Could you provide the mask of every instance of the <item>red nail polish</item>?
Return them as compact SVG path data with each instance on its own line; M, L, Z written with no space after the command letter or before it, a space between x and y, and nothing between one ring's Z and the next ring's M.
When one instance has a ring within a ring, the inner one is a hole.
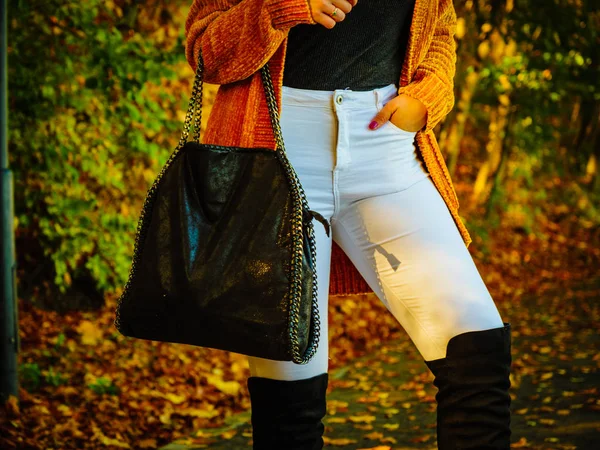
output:
M369 123L369 128L372 130L376 129L378 127L378 123L375 121L371 121L370 125Z

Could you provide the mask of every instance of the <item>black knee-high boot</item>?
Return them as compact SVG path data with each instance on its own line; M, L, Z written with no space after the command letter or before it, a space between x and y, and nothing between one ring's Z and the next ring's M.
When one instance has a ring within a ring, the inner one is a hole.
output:
M435 376L434 385L439 389L436 395L437 407L437 428L438 450L510 450L510 409L511 399L509 393L510 384L511 348L510 323L503 322L503 327L487 330L466 332L451 338L448 344L446 357L425 362Z
M321 450L323 446L323 438L324 427L322 420L326 413L326 392L328 384L328 372L308 379L289 381L277 380L259 377L248 377L248 384L251 400L251 420L253 432L253 450Z

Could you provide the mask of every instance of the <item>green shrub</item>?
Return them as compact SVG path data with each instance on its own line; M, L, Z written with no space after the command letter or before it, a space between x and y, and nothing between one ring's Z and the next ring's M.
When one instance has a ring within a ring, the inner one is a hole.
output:
M15 177L15 207L20 296L57 298L50 293L66 293L77 280L91 281L87 288L100 293L124 285L128 277L138 216L147 190L179 140L182 122L177 112L186 109L193 74L185 61L183 35L185 14L189 5L181 1L161 8L159 18L154 17L159 6L147 1L140 10L136 1L109 2L94 0L84 2L49 0L20 1L10 9L9 46L10 133L9 138L10 165Z

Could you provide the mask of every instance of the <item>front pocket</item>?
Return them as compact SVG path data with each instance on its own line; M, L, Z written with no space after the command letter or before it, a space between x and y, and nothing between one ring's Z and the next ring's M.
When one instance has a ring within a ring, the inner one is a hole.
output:
M388 129L406 135L411 136L415 136L417 132L413 132L406 130L403 129L397 126L390 120L389 120L381 127L385 127L387 125ZM377 103L377 111L380 112L384 105L383 101L379 100ZM389 100L386 100L385 103L386 105Z
M413 132L402 129L394 124L391 120L388 120L387 123L389 126L391 128L401 133L407 134L410 135L416 135L417 132Z

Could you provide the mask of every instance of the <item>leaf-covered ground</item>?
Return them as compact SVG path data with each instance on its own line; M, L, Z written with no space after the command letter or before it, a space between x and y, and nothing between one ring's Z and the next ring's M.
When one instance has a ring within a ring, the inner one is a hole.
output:
M248 426L244 426L250 406L246 383L249 372L246 356L218 350L124 338L113 327L116 296L111 296L102 310L62 314L37 308L27 301L19 300L21 351L19 355L20 402L13 398L0 410L0 449L156 449L187 438L187 448L245 448L249 448ZM600 439L598 357L600 230L589 221L549 203L543 220L537 225L538 233L527 233L507 222L494 232L494 244L488 247L476 240L471 248L476 263L504 319L512 323L514 331L513 382L515 448L550 449L592 449ZM326 434L328 447L378 449L435 448L435 392L430 374L405 333L374 295L354 297L333 297L329 300L331 376Z
M592 308L581 307L584 302L600 298L600 279L595 284L567 293L547 293L545 302L535 298L524 299L519 306L520 314L508 305L504 310L513 327L513 373L511 377L512 448L537 449L595 449L600 439L600 374L598 370L600 341L597 329L600 305L594 304ZM326 426L324 439L328 448L361 449L368 450L436 449L435 388L432 384L433 377L407 337L386 343L379 352L371 354L332 372L328 397L328 414L324 420ZM224 450L251 449L251 430L249 413L245 412L227 419L224 427L217 429L202 429L160 450L187 450L201 448Z

